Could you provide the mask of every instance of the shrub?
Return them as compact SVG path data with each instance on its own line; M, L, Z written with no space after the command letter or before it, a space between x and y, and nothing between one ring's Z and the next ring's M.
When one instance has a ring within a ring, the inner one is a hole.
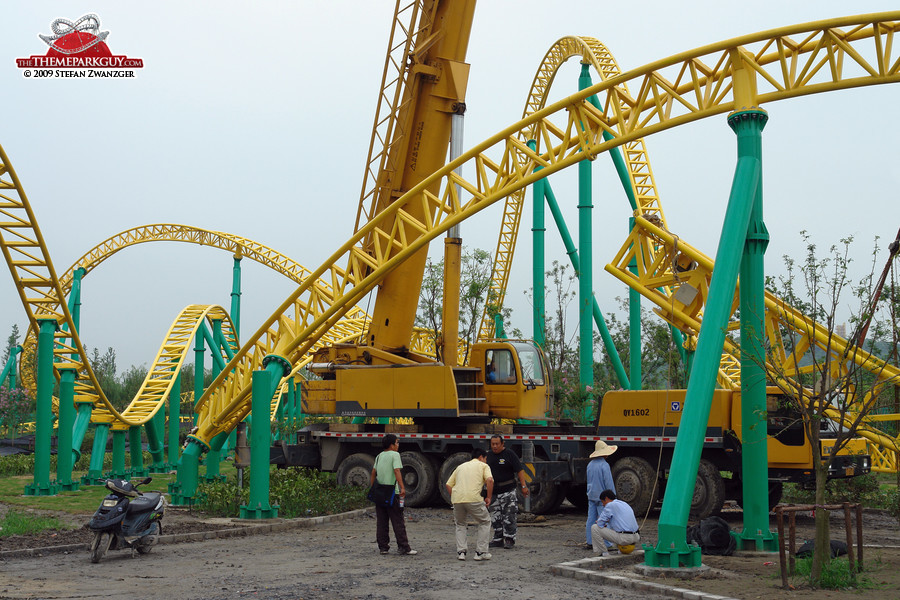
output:
M848 557L844 556L832 559L825 563L819 580L814 581L810 578L812 562L812 557L796 559L796 574L804 578L811 586L820 588L841 590L870 588L875 587L875 583L867 576L859 572L859 565L855 577L851 576Z
M844 502L859 503L868 508L874 508L891 509L891 492L882 491L876 472L844 479L833 479L826 482L825 497L825 504L839 504ZM815 502L815 490L806 490L795 484L789 484L785 486L784 501L805 504L811 504Z

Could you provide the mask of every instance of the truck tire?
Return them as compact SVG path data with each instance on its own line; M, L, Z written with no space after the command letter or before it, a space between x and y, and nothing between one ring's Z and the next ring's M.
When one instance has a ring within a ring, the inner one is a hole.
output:
M534 481L528 485L531 497L530 504L530 513L537 515L546 514L555 511L560 505L565 497L565 492L560 493L560 489L557 484ZM517 495L519 510L525 513L525 499L520 490L518 490Z
M619 459L613 464L611 469L616 489L617 498L627 502L632 508L639 520L655 505L658 494L658 489L656 485L656 474L649 462L640 457L627 456Z
M457 467L462 464L471 460L471 453L467 452L458 452L448 457L443 463L440 468L439 473L438 490L441 497L447 505L451 505L450 495L447 491L445 484Z
M338 467L336 474L337 483L340 485L351 485L363 487L369 487L371 474L374 464L374 457L368 454L362 453L356 453L345 458Z
M424 506L429 500L433 494L436 484L437 477L431 461L422 453L415 451L405 451L400 454L403 467L401 472L406 492L405 499L405 506L412 507Z
M690 517L701 520L720 513L725 499L725 484L717 467L710 461L706 459L701 459L698 468L698 474L691 502Z

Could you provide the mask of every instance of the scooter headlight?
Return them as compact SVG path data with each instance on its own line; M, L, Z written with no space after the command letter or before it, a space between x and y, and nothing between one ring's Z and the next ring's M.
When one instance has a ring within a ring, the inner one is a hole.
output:
M113 499L104 499L102 503L102 506L107 507L113 507L117 505L117 500Z

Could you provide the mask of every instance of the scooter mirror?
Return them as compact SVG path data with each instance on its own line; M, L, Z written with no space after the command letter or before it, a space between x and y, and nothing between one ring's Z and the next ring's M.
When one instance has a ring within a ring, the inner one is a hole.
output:
M151 477L147 477L143 479L138 485L144 485L149 483L153 480L152 479Z

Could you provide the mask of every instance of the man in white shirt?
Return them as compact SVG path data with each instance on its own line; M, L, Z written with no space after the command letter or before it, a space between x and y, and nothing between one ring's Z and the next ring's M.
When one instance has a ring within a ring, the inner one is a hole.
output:
M487 551L491 535L491 519L487 508L491 503L494 483L491 470L486 461L486 452L479 447L472 451L472 459L458 466L445 484L451 499L455 523L457 552L459 560L466 560L467 546L466 522L469 516L478 523L475 561L489 560L492 555ZM484 486L487 490L487 498L482 498L481 491Z

